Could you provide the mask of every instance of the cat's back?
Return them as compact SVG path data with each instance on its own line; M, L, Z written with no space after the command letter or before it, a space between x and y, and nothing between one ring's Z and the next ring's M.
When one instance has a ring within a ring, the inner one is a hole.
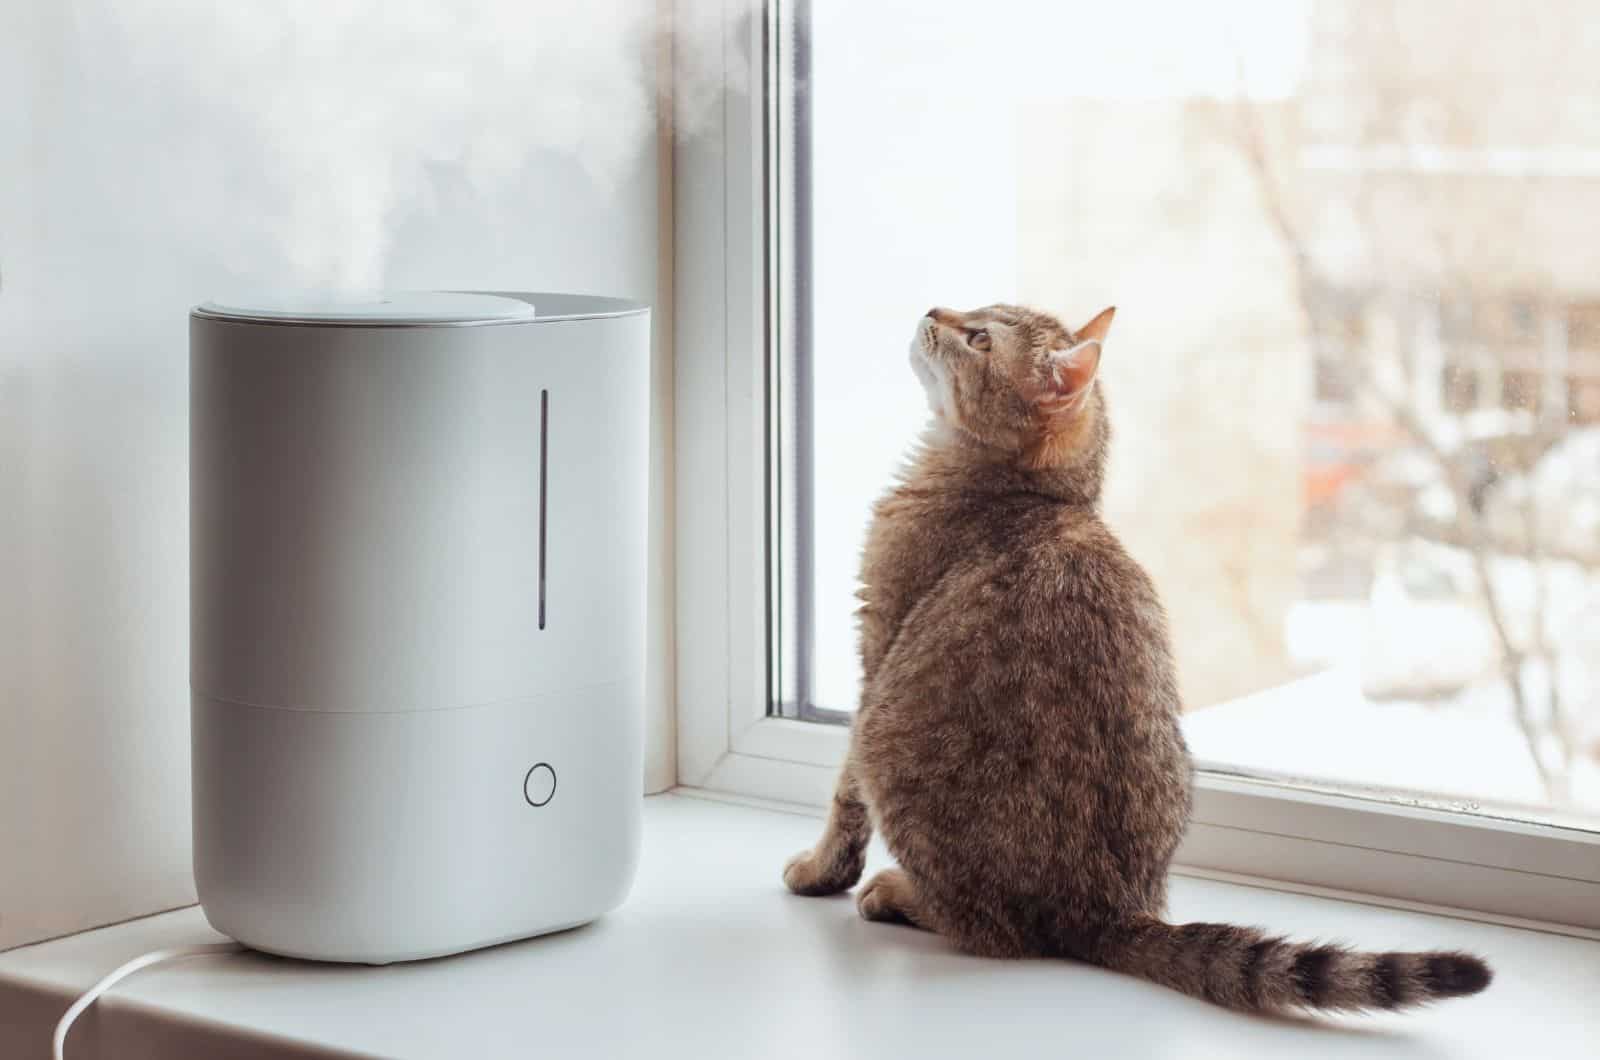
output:
M870 606L900 616L943 580L1008 549L1007 541L1020 533L1027 537L1031 504L970 489L957 482L911 477L888 490L875 504L861 563L861 598Z
M954 488L912 480L889 491L877 504L862 564L863 601L902 636L907 622L943 629L968 628L987 648L988 662L1014 666L1041 652L1080 672L1091 671L1114 680L1142 683L1168 706L1176 706L1166 615L1150 578L1092 507L1069 504L1029 491L999 492Z
M879 666L867 672L855 746L865 788L896 856L930 878L949 864L975 865L1040 893L1082 878L1082 865L1100 864L1109 845L1125 855L1106 878L1081 884L1086 894L1126 890L1135 905L1152 899L1186 812L1188 764L1178 721L1179 702L1164 616L1151 581L1093 509L1025 492L933 504L925 497L914 511L940 521L932 531L949 554L906 609ZM886 496L880 533L913 548L919 530L909 511ZM1092 821L1078 811L1093 808Z

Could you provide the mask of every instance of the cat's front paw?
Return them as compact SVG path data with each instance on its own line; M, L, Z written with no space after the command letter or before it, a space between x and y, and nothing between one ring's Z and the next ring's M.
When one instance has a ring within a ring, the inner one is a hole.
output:
M861 866L841 865L834 860L819 856L818 851L805 851L791 858L784 867L783 880L788 889L797 895L810 896L822 896L836 894L849 889L858 881L861 871Z

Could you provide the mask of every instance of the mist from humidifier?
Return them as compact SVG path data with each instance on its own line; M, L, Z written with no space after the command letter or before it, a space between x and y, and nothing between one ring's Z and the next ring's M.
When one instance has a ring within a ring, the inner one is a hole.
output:
M261 246L276 246L292 279L305 287L339 291L381 288L389 236L402 211L430 208L429 166L447 165L480 196L509 187L541 151L575 157L598 186L615 185L635 162L655 123L655 49L661 29L654 0L479 0L449 4L378 0L276 0L272 3L217 4L207 0L169 0L128 8L110 4L78 22L94 68L96 60L132 74L127 80L139 94L165 96L182 119L161 129L185 203L172 208L197 222L227 216L239 231L209 233L246 273ZM262 159L261 170L230 171L229 158Z

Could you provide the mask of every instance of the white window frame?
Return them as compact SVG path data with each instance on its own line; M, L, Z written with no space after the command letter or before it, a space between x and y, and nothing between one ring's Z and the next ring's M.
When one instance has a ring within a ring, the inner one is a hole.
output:
M728 0L680 0L674 11L681 40L699 42L689 64L681 60L674 95L680 134L674 147L675 400L678 776L680 786L817 808L826 807L850 736L846 728L768 716L768 365L778 319L775 208L768 209L768 174L775 171L777 100L769 97L766 79L786 33L774 1L762 10ZM1262 879L1297 889L1349 893L1389 904L1436 909L1600 938L1600 835L1580 831L1314 790L1202 771L1197 778L1193 822L1176 860L1182 871ZM709 122L703 105L708 77L717 94Z

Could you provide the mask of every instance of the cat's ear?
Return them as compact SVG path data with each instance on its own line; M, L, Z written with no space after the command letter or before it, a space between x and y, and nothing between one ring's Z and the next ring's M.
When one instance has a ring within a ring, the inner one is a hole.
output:
M1080 343L1088 341L1104 343L1115 313L1115 307L1109 307L1103 310L1075 333L1076 341Z
M1098 339L1077 342L1069 349L1051 352L1050 357L1050 371L1049 384L1039 404L1045 411L1052 414L1069 411L1077 406L1094 381L1100 361L1102 346Z
M1072 411L1088 391L1096 376L1101 358L1102 347L1115 313L1115 306L1103 310L1077 331L1071 348L1052 352L1050 356L1050 381L1040 405L1049 414Z

